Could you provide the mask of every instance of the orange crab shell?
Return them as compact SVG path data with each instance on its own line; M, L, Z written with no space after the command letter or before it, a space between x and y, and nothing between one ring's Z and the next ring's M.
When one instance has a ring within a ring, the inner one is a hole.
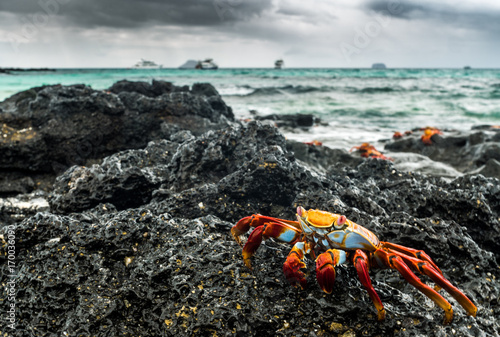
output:
M324 211L311 209L308 211L306 211L307 216L306 217L308 221L316 227L321 228L331 227L334 222L339 218L339 215Z
M432 142L431 137L436 134L438 134L442 135L443 133L439 129L432 127L427 127L423 129L424 133L421 137L422 142L426 145L432 145Z

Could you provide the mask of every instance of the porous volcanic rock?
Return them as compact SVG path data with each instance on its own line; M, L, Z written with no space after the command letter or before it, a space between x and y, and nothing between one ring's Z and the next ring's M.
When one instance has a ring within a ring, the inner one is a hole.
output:
M1 229L4 240L8 239L8 229L15 231L18 292L16 298L17 329L12 331L2 325L0 334L9 333L15 336L44 336L59 335L82 336L233 336L497 336L500 332L498 299L500 295L498 259L499 211L499 180L477 175L451 181L398 171L390 161L368 159L341 166L324 160L319 169L313 167L317 153L301 150L300 161L281 133L272 126L251 122L197 135L184 131L150 143L145 149L121 151L90 167L74 167L59 177L50 199L50 210L28 217L19 224ZM373 231L380 239L424 250L429 253L448 279L465 293L479 307L477 318L466 316L464 310L443 291L455 310L452 325L442 326L443 312L410 285L394 270L371 270L373 283L387 310L386 320L378 323L374 307L350 263L338 267L333 293L327 296L315 282L314 261L307 259L308 288L300 291L287 284L281 268L291 247L271 240L264 241L253 258L253 271L243 265L240 247L231 236L230 229L239 218L257 213L293 220L297 205L340 213ZM1 262L6 265L8 245L5 241L0 249ZM9 275L1 273L0 282L5 283ZM5 312L9 302L2 301L0 307Z
M295 158L301 161L309 167L314 168L312 169L323 171L334 165L338 167L342 167L346 166L353 167L364 161L363 158L352 155L347 151L343 149L332 149L326 146L318 145L312 145L292 140L287 140L287 149L294 153Z
M152 192L157 189L166 177L166 166L170 161L179 144L165 140L152 142L143 150L129 150L112 155L104 159L101 164L95 164L89 167L73 166L57 178L54 184L54 190L49 199L53 211L62 212L84 210L105 202L113 203L119 210L147 204L151 199Z
M75 165L91 165L105 157L122 150L144 148L150 140L164 139L181 130L188 130L196 135L228 126L234 119L231 108L226 105L212 85L208 84L196 84L191 87L177 87L167 82L155 80L151 83L122 81L116 83L107 90L96 90L84 85L73 85L67 86L55 85L39 87L18 93L0 103L0 123L2 134L0 138L0 171L7 182L0 180L0 195L7 196L29 192L41 186L49 190L56 175Z

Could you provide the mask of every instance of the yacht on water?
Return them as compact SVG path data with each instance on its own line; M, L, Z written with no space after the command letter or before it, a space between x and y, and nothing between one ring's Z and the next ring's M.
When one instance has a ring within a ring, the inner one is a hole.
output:
M284 65L284 61L281 59L277 60L275 62L275 69L282 69L283 65Z
M208 58L203 61L198 61L198 63L195 68L197 69L206 70L214 70L218 69L218 65L212 61L214 60L210 58Z
M142 60L138 62L131 68L138 69L158 69L162 68L162 65L159 65L152 61L141 59Z

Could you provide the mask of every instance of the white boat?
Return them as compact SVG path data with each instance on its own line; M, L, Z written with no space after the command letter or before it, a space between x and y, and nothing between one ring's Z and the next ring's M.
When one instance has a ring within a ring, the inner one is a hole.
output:
M202 61L198 61L198 63L195 68L197 69L206 70L214 70L218 69L218 65L212 61L214 60L210 58L208 58Z
M138 62L131 68L140 69L158 69L162 68L162 65L159 65L152 61L141 59L142 60Z
M283 65L284 65L284 61L281 59L277 60L275 62L275 69L282 69Z

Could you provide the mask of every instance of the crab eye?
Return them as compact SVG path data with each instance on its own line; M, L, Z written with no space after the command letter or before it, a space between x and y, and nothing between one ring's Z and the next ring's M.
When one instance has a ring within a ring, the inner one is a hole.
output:
M305 234L310 234L313 232L312 229L308 226L306 218L307 216L307 212L304 208L299 206L297 209L297 219L300 224L301 228Z
M299 206L297 208L297 215L303 218L305 217L306 211L303 207Z
M337 220L335 224L335 228L340 229L342 229L346 227L346 223L347 219L344 215L341 215Z

